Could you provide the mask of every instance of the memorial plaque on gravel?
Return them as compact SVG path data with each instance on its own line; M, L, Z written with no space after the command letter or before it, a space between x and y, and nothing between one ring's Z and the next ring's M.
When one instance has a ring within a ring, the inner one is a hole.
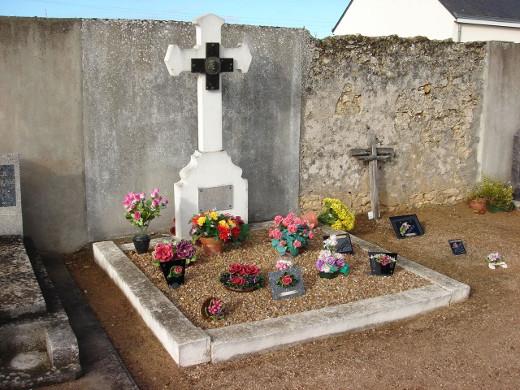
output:
M353 254L353 249L350 236L349 234L338 234L340 235L336 235L337 241L336 247L336 251L337 253L346 254ZM330 236L331 235L324 235L322 240L327 240Z
M455 256L466 254L466 252L464 244L462 240L449 240L449 244L454 255L457 255Z
M402 239L417 236L423 235L424 233L423 229L417 217L418 216L414 214L412 215L395 216L389 218L397 238Z
M288 299L304 295L305 292L302 273L300 267L292 267L285 270L273 272L269 272L269 285L271 289L273 299L276 300Z
M14 165L10 164L11 165L0 165L0 207L12 207L16 206L16 194L15 169Z

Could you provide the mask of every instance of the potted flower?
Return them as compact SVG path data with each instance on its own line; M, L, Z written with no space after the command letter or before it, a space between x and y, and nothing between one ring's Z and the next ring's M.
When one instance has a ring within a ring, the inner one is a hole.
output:
M301 218L297 217L293 212L284 217L279 215L274 218L273 225L269 231L269 236L271 239L271 244L278 252L282 256L288 253L293 256L297 256L301 250L307 247L309 240L313 238L314 234L311 228L307 222Z
M146 199L145 193L138 193L130 192L124 197L123 204L126 211L125 218L133 225L138 228L139 232L133 238L134 247L139 254L145 253L149 250L150 237L147 233L147 230L151 221L160 215L160 210L166 207L168 200L162 197L159 193L159 189L152 189L149 199Z
M473 190L472 194L470 196L469 206L477 212L477 213L482 214L488 210L491 212L506 211L510 211L514 210L513 195L513 188L511 184L498 181L485 177Z
M183 284L184 282L186 259L182 258L176 258L175 244L170 242L157 243L152 254L154 260L154 264L160 267L166 281L171 288L176 288Z
M240 216L233 216L229 214L222 214L215 211L204 211L206 212L194 215L191 221L192 227L190 233L194 241L200 242L206 255L211 256L222 252L226 243L240 243L246 239L249 231L248 225L246 225Z
M325 198L323 201L323 207L321 212L318 217L318 221L322 223L330 226L335 230L342 230L349 231L353 229L355 224L355 215L345 204L338 199L332 198Z
M393 275L395 267L397 260L397 253L370 252L369 251L369 256L371 271L371 275L379 275L388 276Z
M324 241L324 248L320 252L317 260L315 266L318 271L321 278L332 279L336 277L341 273L345 275L348 275L350 271L350 266L346 263L343 255L335 252L337 244L337 239L334 234Z
M498 252L494 252L489 254L486 258L487 263L489 268L494 270L496 267L509 268L503 259L502 255Z
M185 259L186 263L186 267L192 264L197 260L195 245L194 247L193 243L187 240L181 240L175 243L175 255L176 259Z
M277 271L284 271L292 267L293 265L292 261L291 260L280 258L282 259L277 260L275 267Z
M220 281L224 286L226 288L232 291L245 292L253 291L262 287L264 280L259 267L254 264L233 263L229 265L227 272L223 272L220 277Z
M205 300L202 306L201 311L202 315L206 318L212 320L219 320L225 318L225 309L223 301L218 298L212 297Z

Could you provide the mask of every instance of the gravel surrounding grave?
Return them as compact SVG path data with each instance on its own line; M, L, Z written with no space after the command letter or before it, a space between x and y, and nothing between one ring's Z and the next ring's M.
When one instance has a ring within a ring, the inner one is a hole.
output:
M246 293L233 292L224 288L219 281L219 274L227 269L228 265L235 262L254 263L261 267L267 281L267 272L275 271L275 263L279 256L271 246L266 230L257 230L252 232L249 240L239 248L230 249L215 257L207 258L201 255L198 261L186 269L186 283L178 289L171 289L167 286L162 273L152 262L151 248L149 254L139 255L132 251L128 252L129 257L176 306L196 325L205 329L214 328L245 322L254 321L286 315L393 293L425 286L430 282L398 267L393 277L371 276L367 253L354 245L354 255L347 255L347 260L352 269L348 277L339 276L331 280L323 279L319 277L314 265L321 247L321 240L317 238L311 241L309 248L292 261L303 269L306 292L303 296L282 301L272 301L271 292L268 286L257 291ZM214 321L204 319L200 313L202 303L210 296L220 297L229 309L229 314L224 320ZM321 237L318 231L317 237Z

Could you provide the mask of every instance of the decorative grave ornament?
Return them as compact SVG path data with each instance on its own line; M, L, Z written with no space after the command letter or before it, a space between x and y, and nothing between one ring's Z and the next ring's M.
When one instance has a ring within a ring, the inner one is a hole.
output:
M248 71L252 57L246 43L236 48L226 48L221 46L221 30L224 20L214 14L207 14L195 20L196 32L196 47L184 49L174 45L169 45L164 61L171 76L177 76L183 72L197 73L198 134L198 150L194 152L188 165L180 171L180 181L174 184L175 210L175 231L178 238L189 238L189 222L192 215L207 210L225 211L241 217L247 224L248 218L248 181L242 178L242 169L235 165L228 154L222 150L222 108L221 73L239 70L244 73Z
M494 270L498 267L504 268L508 268L508 267L502 256L499 252L491 252L486 258L486 262L488 263L488 267L493 270Z
M393 275L397 261L397 253L375 252L369 252L369 257L371 272L372 275L387 276Z
M369 165L369 178L371 201L371 211L369 214L369 219L380 219L379 200L379 194L377 184L377 179L378 161L382 161L390 159L394 156L394 149L386 147L380 148L377 147L377 138L373 134L369 136L369 147L366 149L351 149L350 155L362 161L368 161Z
M417 236L423 235L424 231L418 219L416 214L411 215L395 216L389 218L397 238L402 239Z
M296 266L294 266L287 269L268 273L269 281L269 285L271 289L273 300L279 300L297 297L305 294L305 291L301 269Z
M450 240L448 241L453 254L456 256L466 254L466 252L464 244L462 240L457 239L455 240Z

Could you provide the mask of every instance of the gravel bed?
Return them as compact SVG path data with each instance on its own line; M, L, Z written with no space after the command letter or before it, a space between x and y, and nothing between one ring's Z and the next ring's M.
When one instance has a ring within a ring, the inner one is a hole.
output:
M321 241L317 239L312 240L308 248L292 261L303 270L306 293L300 297L275 302L271 297L271 292L268 286L252 292L245 293L233 292L224 288L219 281L219 275L226 270L229 264L234 262L255 263L261 268L267 282L267 273L275 270L275 264L279 256L271 246L266 230L251 231L250 239L240 247L227 249L223 254L208 258L204 257L198 249L199 258L196 263L186 269L185 284L177 289L170 289L166 283L160 269L153 265L151 252L140 255L132 251L127 252L128 256L149 278L195 325L205 329L222 327L245 322L261 320L355 301L399 292L428 285L429 282L397 266L394 275L390 277L371 276L367 253L354 244L354 255L348 255L346 259L351 267L350 275L346 277L341 275L332 280L320 279L314 265L321 247ZM228 313L225 319L216 321L207 320L201 316L201 304L210 296L221 298L225 303ZM319 230L315 237L321 237Z

